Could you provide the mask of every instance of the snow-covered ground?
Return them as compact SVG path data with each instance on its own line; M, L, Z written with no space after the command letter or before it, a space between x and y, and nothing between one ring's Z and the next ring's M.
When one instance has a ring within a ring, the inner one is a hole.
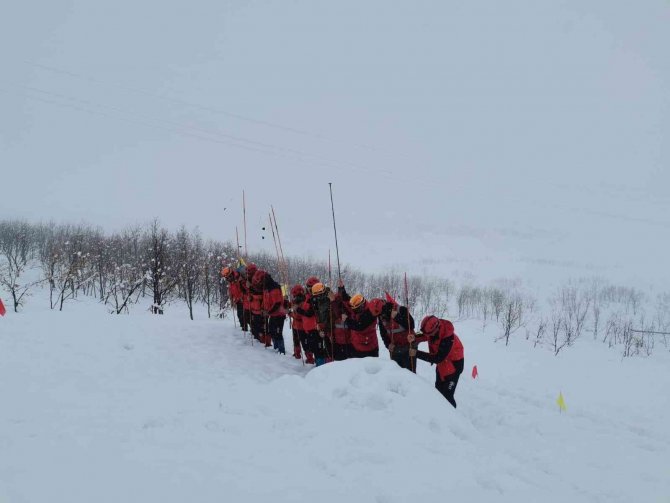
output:
M625 358L586 338L557 357L533 347L519 336L507 348L493 341L495 329L483 330L480 322L456 323L466 350L466 370L457 389L458 410L453 410L433 388L434 369L421 361L418 377L395 366L387 357L343 362L315 368L251 343L227 320L190 320L173 305L164 317L138 313L113 317L92 301L70 302L62 313L49 311L41 299L32 299L24 312L0 318L0 502L49 502L320 501L383 502L430 501L658 502L670 500L670 370L670 353L661 348L650 358ZM560 413L555 401L562 391L568 411ZM476 363L480 376L473 380L469 372Z

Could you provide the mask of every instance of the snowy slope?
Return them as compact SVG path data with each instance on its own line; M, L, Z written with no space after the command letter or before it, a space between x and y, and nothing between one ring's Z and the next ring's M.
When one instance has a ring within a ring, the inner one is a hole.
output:
M619 352L608 352L585 341L556 358L517 339L506 349L476 323L456 323L466 348L466 369L456 395L460 408L455 412L432 387L434 369L422 362L418 377L398 368L385 357L313 367L250 343L226 320L191 321L171 310L164 318L147 315L111 316L95 303L71 304L65 312L40 311L35 301L33 308L0 320L0 502L61 502L304 501L394 502L440 500L479 501L666 501L670 496L670 435L666 422L670 411L668 353L660 350L653 358L620 360ZM562 390L569 409L560 415L554 399ZM476 362L481 377L473 381L468 372Z

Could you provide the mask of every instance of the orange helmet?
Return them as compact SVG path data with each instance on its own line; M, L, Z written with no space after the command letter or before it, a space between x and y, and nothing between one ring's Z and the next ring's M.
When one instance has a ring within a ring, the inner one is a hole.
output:
M231 278L233 275L233 269L230 267L224 267L221 272L221 276L226 279L231 279Z
M317 296L325 293L326 292L326 288L324 284L319 282L314 284L311 288L311 292L313 296Z
M350 306L355 310L356 310L363 307L364 306L366 302L365 298L362 294L358 293L359 294L356 294L352 297L351 298L349 302Z

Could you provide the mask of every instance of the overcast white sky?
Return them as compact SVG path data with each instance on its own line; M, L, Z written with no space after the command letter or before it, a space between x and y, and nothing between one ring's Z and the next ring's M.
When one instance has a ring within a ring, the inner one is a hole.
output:
M0 216L90 222L111 230L158 216L169 228L199 226L205 236L230 240L241 223L241 191L247 190L250 247L270 245L261 239L270 203L275 206L287 253L325 257L333 245L327 182L333 182L343 260L354 265L379 269L395 264L412 272L466 268L485 276L536 275L578 276L593 273L640 281L670 280L667 261L670 230L670 4L667 0L625 1L328 1L157 1L8 1L0 18L0 119Z

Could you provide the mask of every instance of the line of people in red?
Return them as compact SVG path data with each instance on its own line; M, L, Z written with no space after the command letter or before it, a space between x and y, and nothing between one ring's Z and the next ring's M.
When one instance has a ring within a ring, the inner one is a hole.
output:
M430 315L422 320L419 333L415 333L415 322L406 306L402 306L389 296L367 300L361 293L350 296L340 280L336 293L313 276L307 279L304 285L294 285L290 291L290 296L284 295L280 285L266 272L250 263L236 268L224 267L220 274L228 283L231 305L235 307L241 329L245 332L250 331L253 337L267 347L273 346L276 352L285 354L283 332L286 316L290 316L295 358L302 359L304 352L305 363L318 365L350 358L379 357L377 330L392 359L401 367L416 373L416 359L437 365L435 387L455 407L454 393L464 366L463 346L455 331L451 321ZM417 345L422 342L428 342L428 352L419 350Z

